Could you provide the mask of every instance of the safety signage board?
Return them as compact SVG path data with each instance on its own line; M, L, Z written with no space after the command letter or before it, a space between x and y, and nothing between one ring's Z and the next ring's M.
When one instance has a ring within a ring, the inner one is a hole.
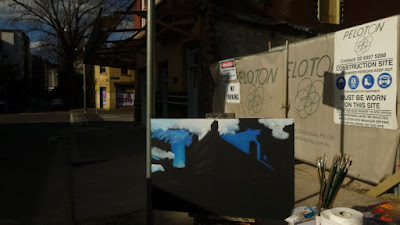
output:
M398 17L391 17L343 30L335 33L334 64L333 68L334 78L335 101L334 122L338 124L342 124L376 128L397 129L396 106L396 96L397 84L396 86L398 43Z
M240 83L238 82L234 83L228 83L226 91L225 99L226 97L226 103L240 103Z
M221 78L224 80L236 80L237 78L236 68L235 59L230 59L226 60L220 61L220 70Z

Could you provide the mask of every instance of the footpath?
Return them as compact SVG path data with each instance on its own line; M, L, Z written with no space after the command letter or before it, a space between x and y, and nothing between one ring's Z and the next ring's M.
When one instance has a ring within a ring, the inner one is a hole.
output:
M119 122L134 122L134 114L133 110L104 110L98 109L88 108L86 112L85 113L83 109L69 110L70 118L70 124L84 125L89 122L96 122L103 121L114 122L112 121Z

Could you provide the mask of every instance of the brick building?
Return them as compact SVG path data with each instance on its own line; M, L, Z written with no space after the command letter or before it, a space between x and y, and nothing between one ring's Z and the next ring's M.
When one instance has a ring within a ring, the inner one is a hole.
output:
M133 109L135 97L134 83L135 79L134 72L133 70L129 70L125 68L118 68L108 67L96 65L94 68L95 78L95 87L96 108L112 110L121 109Z

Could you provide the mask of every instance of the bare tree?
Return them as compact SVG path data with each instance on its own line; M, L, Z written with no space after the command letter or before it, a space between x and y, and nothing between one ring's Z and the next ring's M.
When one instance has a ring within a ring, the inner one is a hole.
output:
M67 104L69 103L69 93L76 60L82 55L83 51L84 41L90 34L96 18L100 11L112 11L127 7L132 0L41 0L0 0L7 5L17 11L13 19L20 22L22 21L26 24L29 24L29 30L42 33L43 43L47 43L47 49L54 50L57 54L60 67L60 87Z

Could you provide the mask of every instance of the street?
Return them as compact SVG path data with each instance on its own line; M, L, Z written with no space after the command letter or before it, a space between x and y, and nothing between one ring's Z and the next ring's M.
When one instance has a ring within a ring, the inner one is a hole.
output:
M0 154L0 172L2 180L0 188L0 224L102 224L145 224L146 220L145 151L145 135L144 128L129 120L125 114L102 116L110 121L95 114L87 115L91 119L82 121L82 114L66 112L53 112L49 113L18 114L0 115L0 135L2 142ZM192 224L192 219L185 213L155 212L155 224Z

